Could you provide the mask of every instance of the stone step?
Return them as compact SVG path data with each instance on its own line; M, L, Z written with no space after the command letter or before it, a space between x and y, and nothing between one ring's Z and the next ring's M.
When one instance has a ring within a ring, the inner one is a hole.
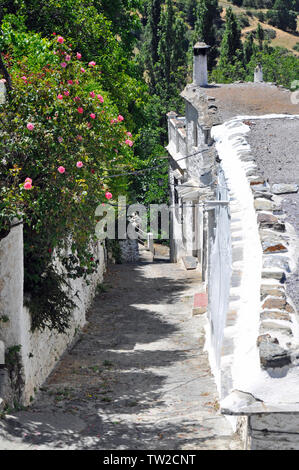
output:
M183 259L182 260L187 271L188 270L192 270L197 268L198 262L197 258L196 258L192 256L185 256L181 258Z

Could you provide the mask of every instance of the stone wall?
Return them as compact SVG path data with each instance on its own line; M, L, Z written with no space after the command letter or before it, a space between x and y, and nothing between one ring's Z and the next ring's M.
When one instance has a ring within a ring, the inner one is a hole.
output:
M10 403L17 402L28 404L36 391L41 385L54 367L61 355L76 338L82 327L86 322L86 313L94 295L98 283L102 281L105 268L105 255L103 245L98 242L93 245L94 258L99 260L98 271L88 278L88 284L82 279L72 280L70 289L73 294L78 293L79 299L74 299L77 306L72 313L71 325L66 334L59 334L55 331L51 331L47 328L43 331L31 332L31 322L29 310L23 306L23 282L24 278L23 255L23 225L16 225L0 243L0 316L4 315L9 320L4 323L0 323L0 339L5 343L6 357L6 369L2 370L2 393L7 395L0 397Z
M290 271L289 255L292 241L290 234L291 228L284 223L280 204L275 194L279 188L272 188L260 175L250 147L246 139L246 133L249 132L248 117L238 117L213 130L217 148L230 192L231 227L232 241L232 273L229 306L223 336L221 359L219 369L215 371L221 396L221 412L232 416L236 425L238 416L246 416L243 420L243 435L246 435L246 445L248 449L299 449L299 418L298 395L299 391L298 346L298 320L291 300L286 297L285 281ZM288 419L292 414L293 420L291 428L288 424Z
M133 240L128 239L126 240L120 240L119 242L121 254L121 262L124 263L134 263L138 262L139 258L139 251L138 244L137 240L133 239Z
M248 418L248 426L246 440L246 449L251 450L299 450L299 429L298 425L299 421L299 413L289 413L285 414L279 413L271 414L258 414Z

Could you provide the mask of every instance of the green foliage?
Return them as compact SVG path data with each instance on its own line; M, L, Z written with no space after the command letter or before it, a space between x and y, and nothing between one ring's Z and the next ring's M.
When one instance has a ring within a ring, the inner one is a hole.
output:
M256 37L258 41L259 45L259 49L262 50L263 48L263 42L265 38L265 34L263 29L260 24L259 22L258 25L256 32Z
M269 24L270 24L279 28L286 31L289 30L295 32L297 27L297 16L296 12L292 10L293 4L291 0L276 0L274 4L273 9L267 12L267 17Z
M266 47L262 52L257 52L252 58L247 68L249 72L246 78L248 80L252 80L254 69L259 62L263 65L264 80L270 82L274 82L290 89L293 82L298 79L299 73L299 59L295 56L289 53L288 51L281 48Z
M191 28L194 29L196 20L197 18L197 11L198 1L196 0L186 0L185 5L186 19Z
M96 269L97 263L93 260L89 246L95 225L94 213L98 204L105 201L105 192L108 188L114 196L126 193L127 179L107 180L109 173L132 166L134 160L130 146L132 142L128 137L122 118L102 90L100 69L93 62L88 65L79 60L66 43L60 44L56 39L51 41L48 51L56 58L56 64L43 67L39 72L31 71L27 60L17 61L13 53L8 59L13 85L13 91L5 105L0 108L0 123L2 131L0 146L0 174L1 209L0 228L9 228L12 219L16 217L24 221L25 290L30 296L33 328L48 326L62 332L66 329L70 313L75 304L67 291L68 278L85 277ZM66 269L66 278L52 266L52 254L54 250ZM30 181L26 189L26 179ZM72 240L70 247L67 240Z
M242 48L240 27L238 23L237 19L230 6L226 11L226 22L225 29L220 49L220 54L219 65L223 70L226 66L229 69L236 64L236 62L240 61L241 59Z
M251 58L255 52L255 50L256 50L252 33L250 33L247 38L243 45L243 49L244 63L247 64L250 62Z
M249 26L250 24L248 17L246 14L242 13L242 14L237 15L237 19L239 23L241 28L244 28Z
M8 348L7 349L5 353L5 364L10 368L14 367L19 361L19 358L21 349L21 345L15 345Z
M220 15L220 11L218 5L218 0L199 0L197 10L197 18L195 26L194 37L194 42L197 42L198 40L206 42L211 47L209 51L208 60L208 66L209 70L216 65L216 58L218 54L217 48L218 44L218 37L217 32L221 23Z

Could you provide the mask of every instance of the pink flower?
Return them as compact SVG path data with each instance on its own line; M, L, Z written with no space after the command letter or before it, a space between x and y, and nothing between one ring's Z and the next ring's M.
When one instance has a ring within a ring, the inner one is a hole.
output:
M21 79L25 81L27 80L27 77L26 76L22 76Z
M24 189L28 190L32 189L32 185L31 182L27 181L26 183L25 181L24 188Z
M77 52L76 55L77 59L81 59L82 56L81 53Z
M78 113L82 114L83 112L83 108L82 107L78 107L77 112L78 110Z
M77 135L77 140L82 141L83 139L84 138L80 135Z
M80 101L80 97L77 96L73 99L76 101Z
M123 121L124 119L125 118L121 115L119 115L117 119L118 119L119 122Z
M130 139L128 139L124 142L131 147L132 147L133 143Z
M88 121L86 125L87 127L87 128L91 129L92 127L92 126Z
M80 69L81 73L85 73L85 70L82 66Z
M57 97L60 101L61 100L63 99L63 95L62 94L58 94Z
M105 194L106 199L110 200L112 198L112 194L111 193L107 191Z
M71 56L67 54L65 57L66 62L67 61L70 61L71 60Z
M60 135L58 138L58 142L61 143L63 142L63 139Z
M75 82L78 86L79 83L79 80L75 80Z
M93 67L97 64L96 63L95 61L91 61L91 63L90 61L88 65L90 66L88 67Z
M93 99L95 97L95 93L93 90L91 93L90 91L90 95Z
M28 182L32 184L32 179L30 178L26 178L25 181L25 183Z
M131 132L127 132L127 134L129 137L133 137L132 136Z
M66 62L62 62L61 65L61 67L65 68L66 66L67 68L67 63Z
M65 172L65 168L63 166L59 166L61 167L58 167L58 172L62 174Z
M70 93L67 89L65 92L64 90L64 95L67 96L69 96Z
M57 42L61 44L63 44L64 40L64 38L60 36L57 38Z
M97 97L102 104L104 102L104 98L99 94L98 93Z
M94 119L96 118L96 115L93 113L91 113L90 116L93 120Z
M73 84L73 81L72 80L68 80L67 83L71 85Z
M82 168L83 167L83 163L80 161L79 160L76 164L77 168Z
M27 129L31 131L34 129L34 124L32 123L28 123L27 125Z

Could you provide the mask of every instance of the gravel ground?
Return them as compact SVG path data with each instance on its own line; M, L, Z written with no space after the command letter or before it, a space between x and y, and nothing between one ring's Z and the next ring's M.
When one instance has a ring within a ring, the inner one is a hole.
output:
M299 119L271 119L273 120L252 121L255 123L251 127L251 132L247 135L247 139L255 156L260 173L268 180L270 184L277 183L295 183L299 184ZM296 231L299 241L299 193L281 195L282 207L286 215L285 221L293 225ZM287 280L287 293L295 304L299 313L299 264L297 264L297 270Z
M291 92L267 83L249 83L218 84L207 88L207 95L214 97L220 113L221 118L225 121L239 115L252 115L279 114L299 114L299 103L295 105L291 100Z

